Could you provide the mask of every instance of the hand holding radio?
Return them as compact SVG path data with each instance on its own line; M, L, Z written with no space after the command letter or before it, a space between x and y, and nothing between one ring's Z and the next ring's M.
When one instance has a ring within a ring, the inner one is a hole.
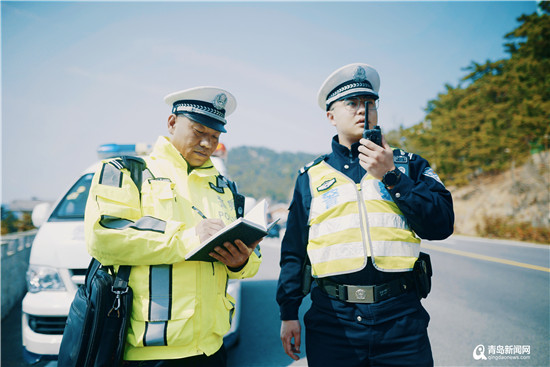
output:
M365 120L365 128L363 134L363 138L364 138L371 141L380 146L384 146L382 144L382 136L381 131L379 126L374 126L374 128L372 129L368 129L368 118L366 122Z
M382 140L381 131L379 126L374 126L373 129L369 129L369 111L368 104L373 102L367 101L365 101L365 121L364 125L363 138L364 138L371 141L380 146L382 146Z
M365 125L363 135L363 139L360 140L359 153L360 165L370 174L376 178L381 180L386 172L395 169L393 158L393 150L387 143L384 137L383 137L379 126L374 126L374 129L369 129L368 116L367 112L365 115ZM368 100L365 107L365 111L368 111Z
M365 139L361 139L359 149L359 163L366 171L377 179L381 180L386 172L395 169L393 158L393 150L387 143L383 135L381 137L381 145L375 145L372 141Z

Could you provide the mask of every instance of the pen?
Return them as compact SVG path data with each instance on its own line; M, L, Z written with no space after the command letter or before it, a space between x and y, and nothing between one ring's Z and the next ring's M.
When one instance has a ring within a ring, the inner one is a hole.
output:
M207 218L198 208L193 205L192 208L194 210L204 219L208 219Z

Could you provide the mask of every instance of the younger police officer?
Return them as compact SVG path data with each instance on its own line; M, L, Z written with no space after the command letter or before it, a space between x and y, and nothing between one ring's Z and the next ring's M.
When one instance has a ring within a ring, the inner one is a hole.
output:
M318 97L319 104L326 112L329 122L336 127L337 134L332 141L332 152L305 166L298 175L281 252L281 269L277 293L282 323L281 338L285 352L295 360L299 359L301 326L298 320L298 310L304 295L302 291L302 275L307 256L311 264L311 274L315 279L311 292L312 306L304 317L307 357L309 366L432 366L433 360L427 330L429 316L420 303L418 286L412 274L420 252L420 238L438 240L448 237L453 232L454 216L451 195L425 159L419 156L392 149L382 136L381 146L362 138L366 116L371 129L377 124L377 106L380 82L378 72L369 65L358 63L342 67L329 76L320 89Z
M105 161L93 180L85 216L86 240L89 253L105 265L132 265L129 284L133 291L133 306L124 355L124 366L156 367L167 366L226 366L226 357L222 338L229 329L235 301L226 291L228 278L243 278L255 275L261 262L257 243L246 245L237 239L234 244L228 242L211 254L217 262L185 261L186 254L215 232L235 219L243 208L235 204L240 201L233 184L220 175L209 158L218 145L219 135L225 131L226 117L235 109L236 101L228 91L212 87L199 87L167 95L165 101L173 107L167 125L170 138L159 137L150 156L145 159L147 169L143 171L141 188L137 187L123 158ZM211 219L202 219L202 214Z

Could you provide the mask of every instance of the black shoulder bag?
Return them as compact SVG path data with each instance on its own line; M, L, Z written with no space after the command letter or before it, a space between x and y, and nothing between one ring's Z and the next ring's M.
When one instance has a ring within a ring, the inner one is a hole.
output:
M112 367L119 366L122 361L133 297L132 289L128 285L131 266L120 266L116 275L112 266L105 267L97 259L92 258L86 273L85 284L80 286L71 305L64 331L58 358L58 367ZM142 173L145 169L145 163L142 159L134 157L121 157L124 167L128 169L134 182L141 192Z
M86 274L86 280L84 285L80 286L71 305L61 344L58 360L58 367L82 367L117 366L121 363L126 337L127 325L131 312L133 294L128 284L131 266L120 266L116 276L114 276L112 267L103 267L97 259L92 258Z

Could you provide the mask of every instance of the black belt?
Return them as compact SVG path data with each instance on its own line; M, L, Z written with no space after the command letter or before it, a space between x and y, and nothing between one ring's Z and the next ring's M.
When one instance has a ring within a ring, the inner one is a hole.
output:
M327 294L340 300L352 303L375 303L394 297L398 296L414 289L414 282L410 279L406 277L402 277L383 284L368 286L346 285L342 285L329 280L321 278L317 278L316 281L320 288Z

